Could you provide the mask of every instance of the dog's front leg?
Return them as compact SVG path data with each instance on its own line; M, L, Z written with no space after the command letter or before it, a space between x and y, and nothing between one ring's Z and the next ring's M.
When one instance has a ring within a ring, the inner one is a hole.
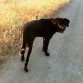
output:
M46 56L49 56L48 49L48 47L50 39L49 37L48 39L46 38L47 39L43 38L43 49L42 49L45 53Z

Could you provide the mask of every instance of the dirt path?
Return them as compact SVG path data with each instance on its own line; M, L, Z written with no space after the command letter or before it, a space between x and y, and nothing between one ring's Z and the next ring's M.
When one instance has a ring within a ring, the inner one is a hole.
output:
M34 43L33 50L30 58L29 67L29 72L27 73L26 74L23 70L24 63L21 62L19 56L13 57L11 59L5 66L3 70L0 73L0 83L83 83L83 20L82 22L83 14L83 0L72 0L72 3L62 10L58 16L63 17L69 18L71 22L70 25L70 26L63 34L57 33L54 35L50 43L49 49L50 55L50 57L48 57L44 56L44 54L41 49L42 45L42 38L37 38Z

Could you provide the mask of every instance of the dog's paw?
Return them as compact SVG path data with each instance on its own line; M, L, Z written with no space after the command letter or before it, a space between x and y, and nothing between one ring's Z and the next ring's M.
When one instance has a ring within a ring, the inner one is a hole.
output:
M51 55L47 52L44 54L47 56Z
M26 72L28 72L28 69L25 65L24 70Z

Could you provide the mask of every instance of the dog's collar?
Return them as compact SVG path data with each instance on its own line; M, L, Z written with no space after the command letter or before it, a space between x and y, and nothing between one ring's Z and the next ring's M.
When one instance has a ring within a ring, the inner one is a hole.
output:
M62 26L58 23L57 25L59 28L63 30L64 28L64 26Z
M62 26L58 23L56 23L52 21L53 24L57 26L61 29L63 30L65 28Z

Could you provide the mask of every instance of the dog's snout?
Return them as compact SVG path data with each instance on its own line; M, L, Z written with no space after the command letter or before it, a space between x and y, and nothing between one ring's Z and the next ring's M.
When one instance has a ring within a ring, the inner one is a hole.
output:
M66 26L69 27L69 25Z

